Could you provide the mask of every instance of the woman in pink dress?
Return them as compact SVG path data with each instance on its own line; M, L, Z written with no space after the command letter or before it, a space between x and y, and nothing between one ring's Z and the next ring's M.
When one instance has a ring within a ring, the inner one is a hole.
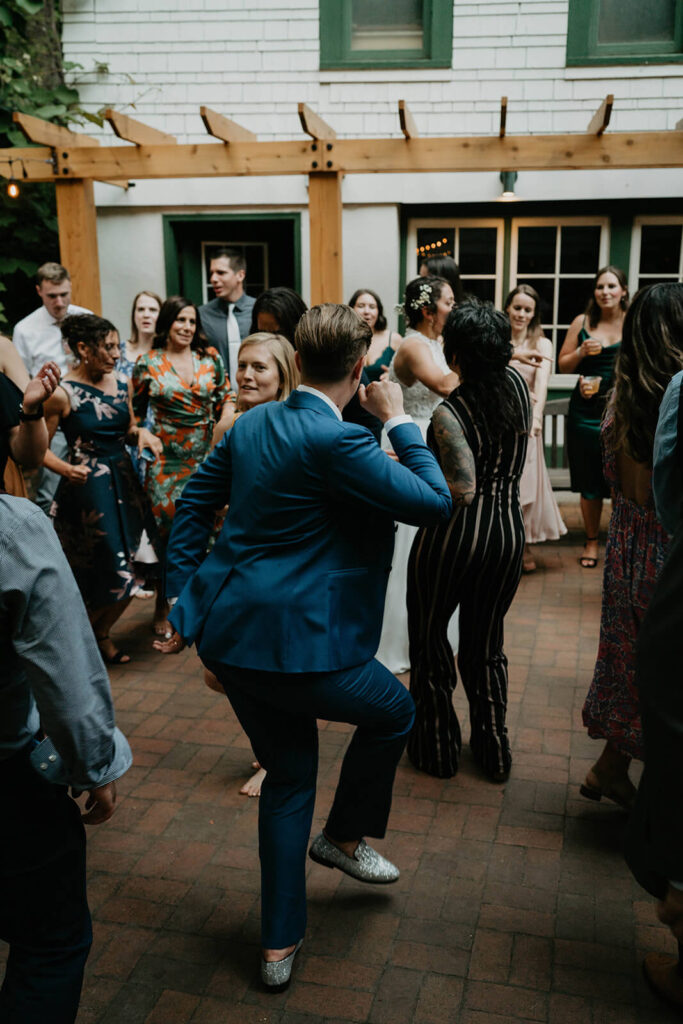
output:
M533 418L525 465L520 484L520 498L524 519L526 541L523 560L523 572L533 572L537 565L528 545L550 540L556 540L567 532L554 497L545 462L543 438L543 418L552 358L552 345L544 335L540 323L539 307L540 299L534 288L526 284L519 284L507 297L504 308L511 324L511 337L515 352L534 350L543 358L537 366L513 357L516 367L525 379L531 393Z

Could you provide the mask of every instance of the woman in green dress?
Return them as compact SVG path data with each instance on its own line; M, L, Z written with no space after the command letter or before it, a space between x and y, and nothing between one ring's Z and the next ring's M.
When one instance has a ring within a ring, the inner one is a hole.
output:
M595 277L593 293L585 313L576 317L569 328L558 358L559 370L564 373L579 373L579 380L571 396L567 421L567 444L572 491L579 492L586 537L580 563L583 568L596 568L598 561L598 537L603 499L611 495L603 474L600 435L600 427L608 394L613 386L615 361L620 348L624 318L628 303L628 288L624 271L611 265L600 269Z

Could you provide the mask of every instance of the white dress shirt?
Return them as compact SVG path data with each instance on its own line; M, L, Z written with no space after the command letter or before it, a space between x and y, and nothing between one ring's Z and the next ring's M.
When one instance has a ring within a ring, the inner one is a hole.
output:
M31 377L34 377L43 364L49 361L55 361L64 375L72 367L73 359L63 340L59 324L48 312L45 306L41 306L16 324L13 333L12 340ZM66 315L92 313L89 309L69 304Z

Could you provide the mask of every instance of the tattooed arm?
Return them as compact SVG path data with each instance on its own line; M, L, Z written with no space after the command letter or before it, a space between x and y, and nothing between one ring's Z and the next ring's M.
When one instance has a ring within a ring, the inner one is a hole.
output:
M463 506L472 504L476 490L476 475L474 458L459 421L445 404L440 404L432 415L432 423L439 450L443 472L451 494L454 506Z

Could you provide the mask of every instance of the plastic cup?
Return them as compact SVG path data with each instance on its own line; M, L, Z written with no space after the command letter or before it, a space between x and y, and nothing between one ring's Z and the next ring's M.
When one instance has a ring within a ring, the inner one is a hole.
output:
M583 376L583 389L584 397L591 397L596 394L597 394L602 378L601 376Z

